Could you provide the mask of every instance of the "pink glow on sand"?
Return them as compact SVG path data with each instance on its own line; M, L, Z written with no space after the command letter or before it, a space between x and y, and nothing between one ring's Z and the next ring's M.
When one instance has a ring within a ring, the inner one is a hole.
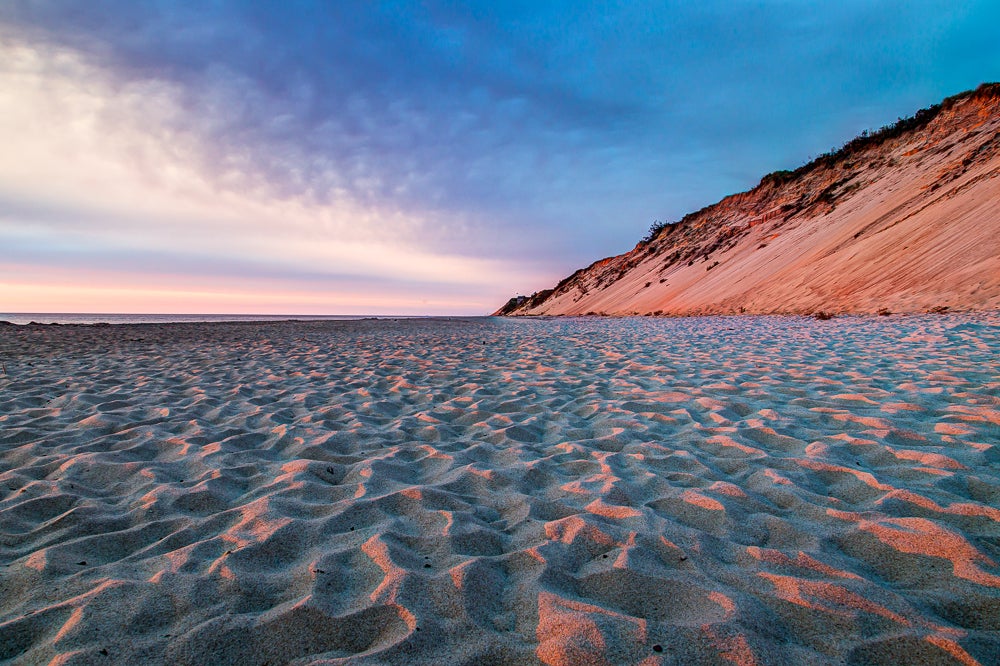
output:
M886 518L877 523L869 520L860 520L859 528L876 536L880 541L902 552L940 558L950 561L956 576L986 586L1000 588L1000 577L983 571L977 564L977 562L994 568L997 564L980 552L962 536L926 519L920 518Z
M407 571L401 567L395 564L389 552L387 543L379 536L373 536L362 545L361 549L384 573L384 578L370 595L372 602L396 604L399 588L406 576Z
M891 423L885 419L867 416L862 416L847 412L838 412L833 414L833 418L844 422L855 423L869 427L883 429L887 431L892 429Z
M968 427L953 423L943 423L943 422L935 425L934 431L939 434L961 436L972 434L975 431Z
M69 618L63 625L52 639L53 643L57 643L67 637L73 630L79 626L81 626L84 619L84 611L82 607L74 609Z
M849 617L858 611L881 616L891 620L903 626L910 626L911 622L904 617L849 590L838 585L822 581L816 581L764 572L757 575L768 581L774 586L777 596L785 601L811 609Z
M888 493L876 503L880 505L891 499L895 499L907 502L935 512L957 515L985 517L1000 524L1000 509L976 504L955 502L944 507L929 499L912 491L904 489L897 489Z
M951 562L955 576L986 586L1000 587L1000 576L996 576L982 570L976 563L994 567L996 563L978 550L962 536L929 520L921 518L881 518L877 522L866 518L861 513L827 509L826 514L839 519L858 523L858 528L873 535L886 545L901 552L945 559Z
M538 594L538 623L536 634L539 645L536 651L537 658L549 666L572 666L578 664L611 665L605 656L607 642L594 616L605 616L617 621L617 625L627 627L624 631L630 634L629 639L644 643L647 639L647 624L645 620L622 614L603 607L569 599L544 591Z
M756 559L773 564L810 570L824 575L859 580L864 580L859 576L853 573L835 568L819 561L800 550L794 559L782 552L774 549L762 548L755 546L748 546L746 552Z
M904 411L921 412L926 411L924 407L910 403L886 403L881 406L881 411L892 414L898 413Z
M47 549L40 549L31 554L26 558L24 563L27 567L40 572L44 572L48 564Z
M586 521L577 514L557 521L546 523L545 528L546 537L550 540L557 541L567 544L571 544L579 538L608 547L618 546L617 542L612 537Z
M741 498L747 498L746 493L738 486L728 482L720 481L716 481L708 488L711 490L718 493L732 497Z
M951 639L935 635L925 637L926 641L936 646L952 655L955 659L967 666L983 666L980 662L966 652L958 643Z
M724 511L725 507L718 501L692 489L687 489L681 495L681 499L689 504L713 511Z
M956 418L969 422L988 422L996 425L1000 425L1000 410L984 406L956 405L950 405L945 410L956 414Z
M861 394L838 394L830 397L836 400L865 403L873 405L879 404L866 396Z
M719 656L736 666L755 666L759 664L746 638L741 634L726 636L719 630L709 625L701 627L702 632L706 635L719 652Z
M593 514L602 516L606 518L615 519L637 518L642 516L642 512L632 507L617 505L606 504L602 499L596 499L586 506L586 510Z
M776 485L784 485L791 486L795 485L788 479L773 469L765 469L764 474L770 481Z
M736 610L736 604L731 598L720 592L716 591L710 591L707 598L724 609L725 617L728 618L734 615Z
M239 548L254 543L260 543L271 537L279 530L290 523L291 519L287 517L274 518L275 512L271 510L269 498L262 498L240 508L241 520L227 531Z
M866 485L879 490L888 491L895 489L891 486L878 482L872 474L858 470L838 465L807 459L798 459L797 462L803 467L816 471L850 475L855 477Z
M743 444L726 435L717 434L706 439L706 443L720 446L733 448L746 454L753 456L763 456L764 452L760 449Z

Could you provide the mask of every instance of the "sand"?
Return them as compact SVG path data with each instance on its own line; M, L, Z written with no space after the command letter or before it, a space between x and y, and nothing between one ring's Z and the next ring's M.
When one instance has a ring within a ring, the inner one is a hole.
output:
M0 326L0 569L0 660L19 664L220 663L483 664L991 664L1000 647L1000 313L838 318L750 317L675 319L497 319L123 326Z
M894 312L925 312L942 306L955 310L1000 310L1000 88L953 103L924 128L850 154L779 185L763 184L748 192L733 195L697 213L648 244L642 242L625 254L601 260L556 285L554 293L539 303L527 302L516 314L552 315L665 313L670 315L810 313L824 311L874 314L883 308Z

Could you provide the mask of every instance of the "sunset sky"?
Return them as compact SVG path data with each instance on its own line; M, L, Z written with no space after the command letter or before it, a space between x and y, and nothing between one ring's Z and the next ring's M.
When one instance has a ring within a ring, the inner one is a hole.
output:
M510 2L173 2L4 0L0 10L0 312L107 312L343 314L485 314L516 293L532 293L599 258L629 250L655 220L670 220L755 184L768 171L794 167L858 134L1000 76L1000 5L996 2Z

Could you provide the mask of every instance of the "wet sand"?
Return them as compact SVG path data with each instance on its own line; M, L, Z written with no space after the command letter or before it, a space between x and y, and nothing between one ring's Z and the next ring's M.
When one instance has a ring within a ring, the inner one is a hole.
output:
M1000 313L839 318L731 317L680 319L496 319L155 325L0 327L0 565L0 661L15 663L688 664L990 664L1000 650Z

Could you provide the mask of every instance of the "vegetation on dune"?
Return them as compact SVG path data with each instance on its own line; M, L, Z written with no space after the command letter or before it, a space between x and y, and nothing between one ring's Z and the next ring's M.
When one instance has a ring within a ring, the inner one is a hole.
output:
M646 235L641 239L641 243L648 243L654 239L664 228L671 228L678 223L676 222L671 222L655 220L650 226Z
M876 130L864 130L856 137L848 141L843 145L819 156L794 170L778 170L765 175L761 180L758 187L769 185L777 186L795 179L818 167L829 167L842 160L866 150L925 127L943 111L952 108L956 103L969 99L985 99L1000 96L1000 83L993 82L982 84L974 90L961 93L945 99L941 103L919 110L912 116L898 119L895 123L887 124Z
M531 296L516 296L508 300L508 302L495 313L494 316L506 316L522 309L528 309L535 307L543 302L553 293L554 289L546 289L532 294Z
M754 226L769 223L773 229L797 215L829 214L843 200L865 185L865 169L874 166L897 166L896 158L884 160L875 149L894 150L893 146L883 147L888 142L918 133L944 113L968 101L993 103L1000 98L1000 83L984 83L974 90L964 92L875 130L864 130L860 135L792 170L778 170L765 175L751 191L732 195L688 214L676 221L654 220L634 250L620 256L601 259L563 279L554 288L511 299L497 314L508 314L533 310L551 297L562 297L571 292L574 302L586 297L590 291L603 289L621 278L637 265L654 257L660 258L660 275L671 266L683 264L691 266L699 261L710 262L715 253L728 251ZM1000 144L1000 132L990 141L983 143L962 162L965 167ZM705 271L710 271L721 263L717 257L714 263L706 263ZM821 319L830 313L822 312L815 315ZM651 287L654 281L648 280L643 288ZM757 249L767 247L766 239Z
M913 116L901 118L876 130L865 130L858 136L848 141L842 146L824 153L793 170L777 170L763 176L755 189L766 187L778 187L795 180L820 167L831 167L840 162L867 150L925 127L943 111L950 109L957 103L969 99L984 99L1000 97L1000 83L983 83L974 90L961 93L945 99L940 103L918 111ZM672 222L655 220L640 242L647 244L653 241L666 229L672 229L700 216L708 209L717 204L712 204L699 210L689 213L678 221Z

